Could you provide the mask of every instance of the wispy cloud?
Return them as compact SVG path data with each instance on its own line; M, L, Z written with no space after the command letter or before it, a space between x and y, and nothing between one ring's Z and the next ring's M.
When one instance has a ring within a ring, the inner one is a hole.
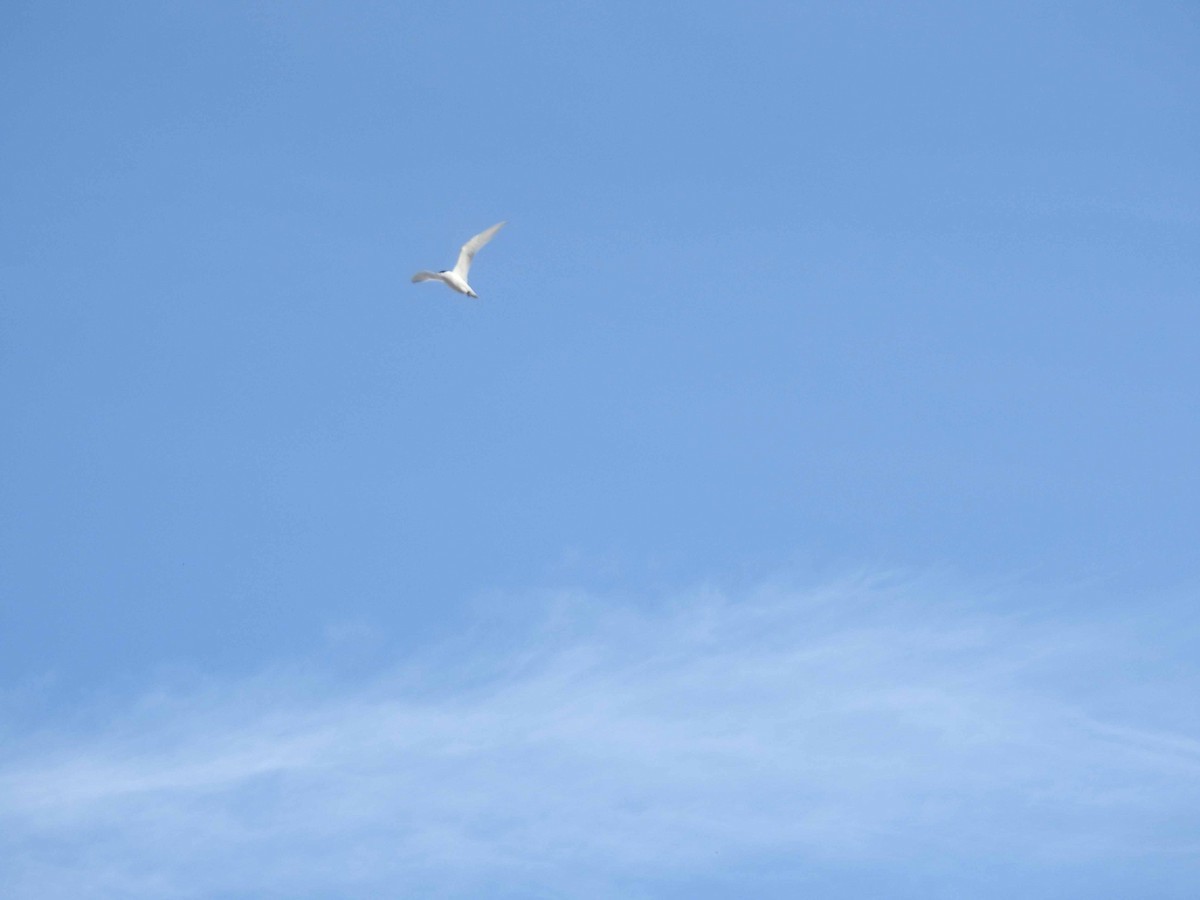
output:
M946 857L1054 868L1172 860L1200 874L1200 738L1181 712L1196 685L1197 666L1176 657L1163 665L1118 622L1056 622L1009 598L987 603L947 588L860 580L813 589L770 587L738 594L702 591L642 605L579 596L548 598L541 623L498 647L482 638L440 648L383 676L340 682L278 671L240 682L147 693L104 725L11 744L0 762L0 885L16 898L436 895L540 896L631 895L630 885L666 884L745 863L783 878L815 865L907 865Z

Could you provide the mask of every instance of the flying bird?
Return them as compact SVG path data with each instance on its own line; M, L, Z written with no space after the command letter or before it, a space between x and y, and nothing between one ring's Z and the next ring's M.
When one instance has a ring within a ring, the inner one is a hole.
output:
M503 220L473 237L462 246L456 265L452 270L443 270L438 272L420 271L411 278L413 283L431 280L439 280L454 290L473 298L479 298L466 280L473 259L477 251L491 240L501 227L506 224Z

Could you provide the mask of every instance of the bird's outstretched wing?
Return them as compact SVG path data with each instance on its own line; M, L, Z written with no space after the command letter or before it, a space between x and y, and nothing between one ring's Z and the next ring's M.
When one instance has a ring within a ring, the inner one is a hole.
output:
M497 231L507 223L502 221L473 237L462 246L458 259L453 271L457 275L465 280L468 274L475 253L493 238Z
M411 281L414 283L430 280L441 280L438 273L422 270L413 275Z

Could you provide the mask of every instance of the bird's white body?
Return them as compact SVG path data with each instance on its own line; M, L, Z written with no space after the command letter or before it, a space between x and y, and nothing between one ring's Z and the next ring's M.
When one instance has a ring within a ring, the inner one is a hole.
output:
M461 249L454 269L436 272L428 271L420 271L411 278L413 283L431 280L439 280L454 290L473 298L479 298L468 282L467 277L475 253L490 240L506 222L500 222L470 239Z

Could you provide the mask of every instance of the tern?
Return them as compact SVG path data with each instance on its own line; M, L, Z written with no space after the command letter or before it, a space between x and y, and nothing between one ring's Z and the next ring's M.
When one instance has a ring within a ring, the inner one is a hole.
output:
M503 221L494 225L473 237L463 245L454 268L435 272L422 270L412 277L413 283L431 280L439 280L454 290L473 298L479 297L468 283L467 278L472 261L477 251L491 240L501 227L507 223Z

